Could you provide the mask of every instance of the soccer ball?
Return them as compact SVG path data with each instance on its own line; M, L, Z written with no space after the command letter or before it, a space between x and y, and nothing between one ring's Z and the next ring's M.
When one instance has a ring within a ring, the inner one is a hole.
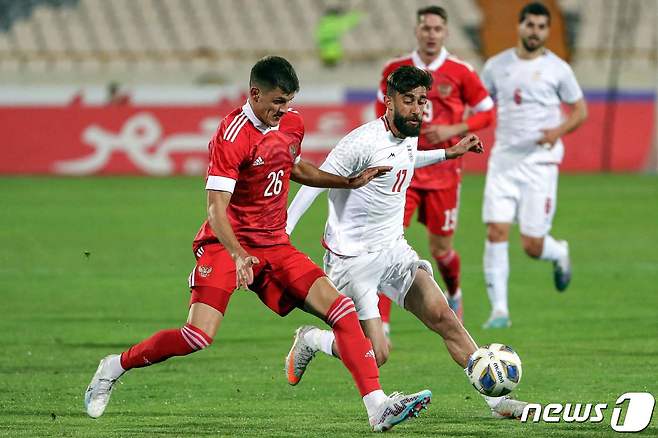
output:
M472 385L481 393L488 396L502 396L510 393L521 380L522 373L521 360L515 351L509 346L498 343L493 343L481 347L472 354L468 362L466 373Z

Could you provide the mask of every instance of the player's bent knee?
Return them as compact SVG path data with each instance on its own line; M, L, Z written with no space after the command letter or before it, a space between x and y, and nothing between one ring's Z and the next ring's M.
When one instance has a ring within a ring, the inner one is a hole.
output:
M533 258L538 258L541 256L543 248L543 238L535 238L524 236L522 236L522 246L525 253L529 256Z
M431 309L429 318L426 323L430 329L439 334L444 335L456 327L458 320L455 314L447 305L443 306L435 306Z
M493 223L489 223L487 226L487 240L492 243L503 242L507 241L509 237L509 226L505 224L506 225L497 224Z
M185 341L193 351L198 351L206 348L210 346L213 342L213 338L207 334L199 328L191 324L187 323L181 328L181 333Z
M305 308L320 317L324 317L335 303L344 296L338 291L328 277L324 276L316 279L311 286L305 299Z
M440 258L448 254L452 249L452 236L447 236L431 235L429 243L429 247L431 254L434 258Z
M449 254L450 250L451 252L451 247L446 247L430 246L430 252L433 258L437 259L438 258L442 258Z

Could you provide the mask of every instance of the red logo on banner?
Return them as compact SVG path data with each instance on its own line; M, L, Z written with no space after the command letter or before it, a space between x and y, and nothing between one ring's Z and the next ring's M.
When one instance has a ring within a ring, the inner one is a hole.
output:
M207 160L203 158L203 154L207 154L207 143L217 128L220 118L208 117L201 120L200 131L163 135L163 129L158 119L148 112L141 112L126 120L118 132L113 132L95 125L87 126L82 133L82 138L94 151L84 156L70 160L65 160L54 163L55 173L80 175L97 173L105 169L113 154L122 152L138 170L146 174L165 175L176 173L173 156L178 153L185 155L182 162L182 173L195 174L203 173L207 166Z

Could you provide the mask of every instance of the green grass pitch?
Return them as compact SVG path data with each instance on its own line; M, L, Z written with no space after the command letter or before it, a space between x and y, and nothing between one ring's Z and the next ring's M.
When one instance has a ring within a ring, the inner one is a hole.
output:
M283 320L269 311L249 292L237 292L213 346L206 351L127 374L117 388L105 415L94 421L84 414L83 392L102 356L121 350L160 329L179 327L185 319L188 299L187 277L193 266L191 241L204 217L205 199L202 178L1 178L0 183L0 436L89 436L93 437L178 436L353 436L369 434L365 411L349 376L338 360L319 355L298 387L287 386L282 364L297 325L320 322L298 310ZM648 391L658 397L658 179L648 175L562 175L554 236L570 240L574 267L574 281L565 295L553 291L551 265L531 260L522 254L516 229L510 248L510 300L513 328L500 331L485 331L480 328L489 311L481 268L484 230L480 217L483 177L467 175L464 182L456 246L462 254L465 324L478 343L501 342L511 344L523 358L524 378L515 393L517 398L544 403L555 402L609 403L602 424L525 424L491 419L487 408L449 357L440 339L399 308L393 311L393 352L380 374L385 391L432 389L435 398L424 415L392 430L395 436L525 437L568 436L614 436L609 424L616 397L627 391ZM319 244L327 203L318 201L300 223L292 241L319 263L322 252ZM415 223L408 231L408 239L424 258L428 256L424 229ZM658 413L642 435L658 436Z

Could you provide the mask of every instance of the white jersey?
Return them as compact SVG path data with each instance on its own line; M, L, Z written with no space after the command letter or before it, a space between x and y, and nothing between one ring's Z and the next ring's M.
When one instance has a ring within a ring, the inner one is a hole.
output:
M397 138L390 130L384 116L357 128L344 137L330 153L321 169L347 177L355 176L371 166L393 166L392 170L358 189L330 189L328 194L329 206L329 213L324 235L324 241L329 250L339 255L354 256L389 248L403 237L403 220L406 191L412 179L417 151L418 137Z
M559 140L552 149L536 143L543 135L541 130L558 127L563 121L561 102L574 103L583 97L582 91L570 66L556 55L547 49L543 55L531 60L523 60L517 56L514 48L505 51L491 58L486 62L481 76L484 84L497 104L497 123L494 146L491 153L489 166L510 167L522 161L533 163L560 163L564 153L563 143Z

